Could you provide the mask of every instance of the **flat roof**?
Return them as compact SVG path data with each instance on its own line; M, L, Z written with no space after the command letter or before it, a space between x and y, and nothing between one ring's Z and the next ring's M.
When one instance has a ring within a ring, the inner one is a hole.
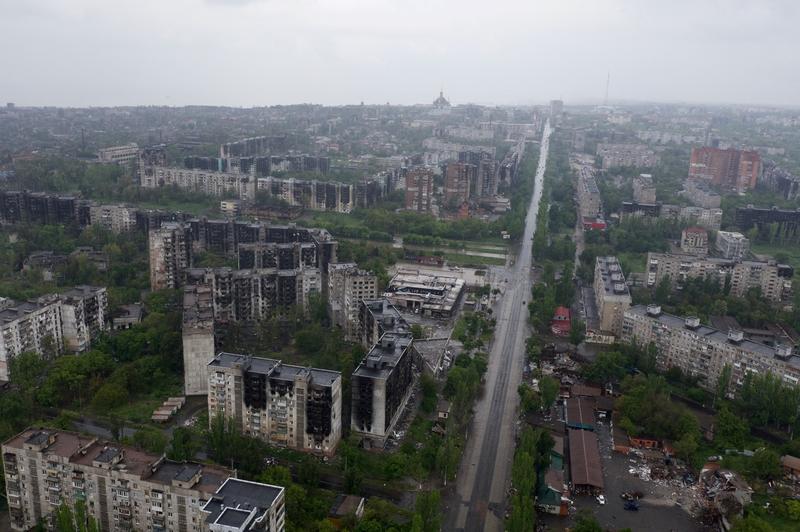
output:
M228 508L251 513L254 509L259 514L266 512L281 495L285 491L283 487L247 481L229 477L216 491L201 510L209 514L205 522L223 524L219 520ZM232 517L226 518L232 520L237 518Z
M591 486L602 489L604 485L601 463L598 447L598 441L594 432L585 430L568 429L570 468L571 478L573 485Z
M377 343L373 346L354 372L353 375L363 377L385 379L389 377L394 369L413 342L413 335L409 332L386 332L381 337Z
M212 367L224 367L231 368L239 364L246 372L262 374L272 379L293 380L299 377L311 376L312 383L323 386L331 386L341 377L341 373L337 371L288 364L284 364L281 360L250 356L237 353L219 352L208 365Z
M616 256L598 256L596 259L596 269L599 269L600 278L603 284L603 288L606 295L625 296L630 296L629 289L625 281L624 273Z

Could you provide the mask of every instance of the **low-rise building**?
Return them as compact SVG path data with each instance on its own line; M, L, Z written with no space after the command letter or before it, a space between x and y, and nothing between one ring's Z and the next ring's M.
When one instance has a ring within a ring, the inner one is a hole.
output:
M2 446L6 491L12 530L31 530L42 520L53 519L62 502L70 506L83 500L88 516L94 518L100 530L170 530L228 532L265 529L259 525L269 522L268 530L283 531L285 519L282 487L249 482L246 490L241 490L238 497L231 494L231 487L244 481L235 480L233 471L218 466L188 462L176 462L124 445L68 431L30 428L4 442ZM256 514L245 520L232 518L239 513Z
M138 158L139 148L136 143L130 143L124 145L108 147L98 150L98 158L100 162L122 164L130 164Z
M698 384L708 390L715 389L724 368L729 367L731 371L730 385L732 390L741 385L748 374L758 374L771 373L790 385L795 386L800 382L800 358L792 353L791 345L772 347L746 339L743 332L736 330L722 331L701 324L699 319L691 316L683 318L664 313L658 305L638 305L626 310L624 318L622 340L641 346L654 345L656 349L656 365L662 372L676 366L686 375L700 379Z
M602 143L597 145L597 156L601 158L603 170L616 167L635 167L650 168L655 166L658 162L659 158L653 150L649 149L647 145L641 144L606 144Z
M597 257L596 262L594 280L594 290L597 306L600 331L612 333L619 336L621 332L624 312L631 306L631 296L620 265L616 257L608 256L606 257Z
M120 233L131 232L137 228L137 209L120 204L91 204L89 208L90 225L101 227L115 233Z
M716 238L716 248L723 258L733 260L743 260L749 253L749 239L742 234L737 232L719 231Z
M681 193L694 205L705 208L720 208L721 204L721 195L712 189L707 182L695 179L687 179L684 183L684 189Z
M273 445L328 455L333 454L341 438L342 428L342 393L340 372L285 364L278 360L223 352L216 355L207 367L209 417L211 422L220 415L234 422L244 434L260 438Z
M452 316L463 294L466 282L461 278L444 275L435 275L417 270L400 270L390 280L383 295L387 299L396 307L426 316L439 317L448 317Z

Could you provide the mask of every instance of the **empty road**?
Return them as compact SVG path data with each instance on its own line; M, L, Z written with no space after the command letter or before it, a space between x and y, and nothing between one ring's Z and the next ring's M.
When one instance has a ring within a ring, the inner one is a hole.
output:
M524 363L524 345L529 333L527 305L531 292L531 248L542 191L543 177L546 166L551 128L547 122L544 129L532 196L518 257L507 271L508 281L504 296L494 308L497 323L486 376L485 392L476 404L473 422L455 484L456 490L446 498L444 530L477 531L500 531L504 529L503 516L504 504L515 446L515 434L519 400L517 392Z

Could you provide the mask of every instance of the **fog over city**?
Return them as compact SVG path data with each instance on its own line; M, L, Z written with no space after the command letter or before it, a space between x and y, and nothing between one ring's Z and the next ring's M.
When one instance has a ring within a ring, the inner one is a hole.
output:
M145 0L108 2L103 0L0 0L0 99L23 105L91 106L201 104L255 106L309 102L332 105L358 102L404 104L429 103L432 91L442 88L456 103L520 104L541 103L557 96L574 103L602 102L610 73L609 100L798 105L799 70L793 57L800 48L798 3L790 0L702 0L499 1L387 0Z

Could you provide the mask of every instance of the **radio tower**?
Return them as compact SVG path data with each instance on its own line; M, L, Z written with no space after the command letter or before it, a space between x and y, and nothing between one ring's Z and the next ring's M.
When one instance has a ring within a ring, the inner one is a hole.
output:
M609 83L610 85L610 71L607 76L607 80L605 94L603 105L605 107L609 106L608 105Z

